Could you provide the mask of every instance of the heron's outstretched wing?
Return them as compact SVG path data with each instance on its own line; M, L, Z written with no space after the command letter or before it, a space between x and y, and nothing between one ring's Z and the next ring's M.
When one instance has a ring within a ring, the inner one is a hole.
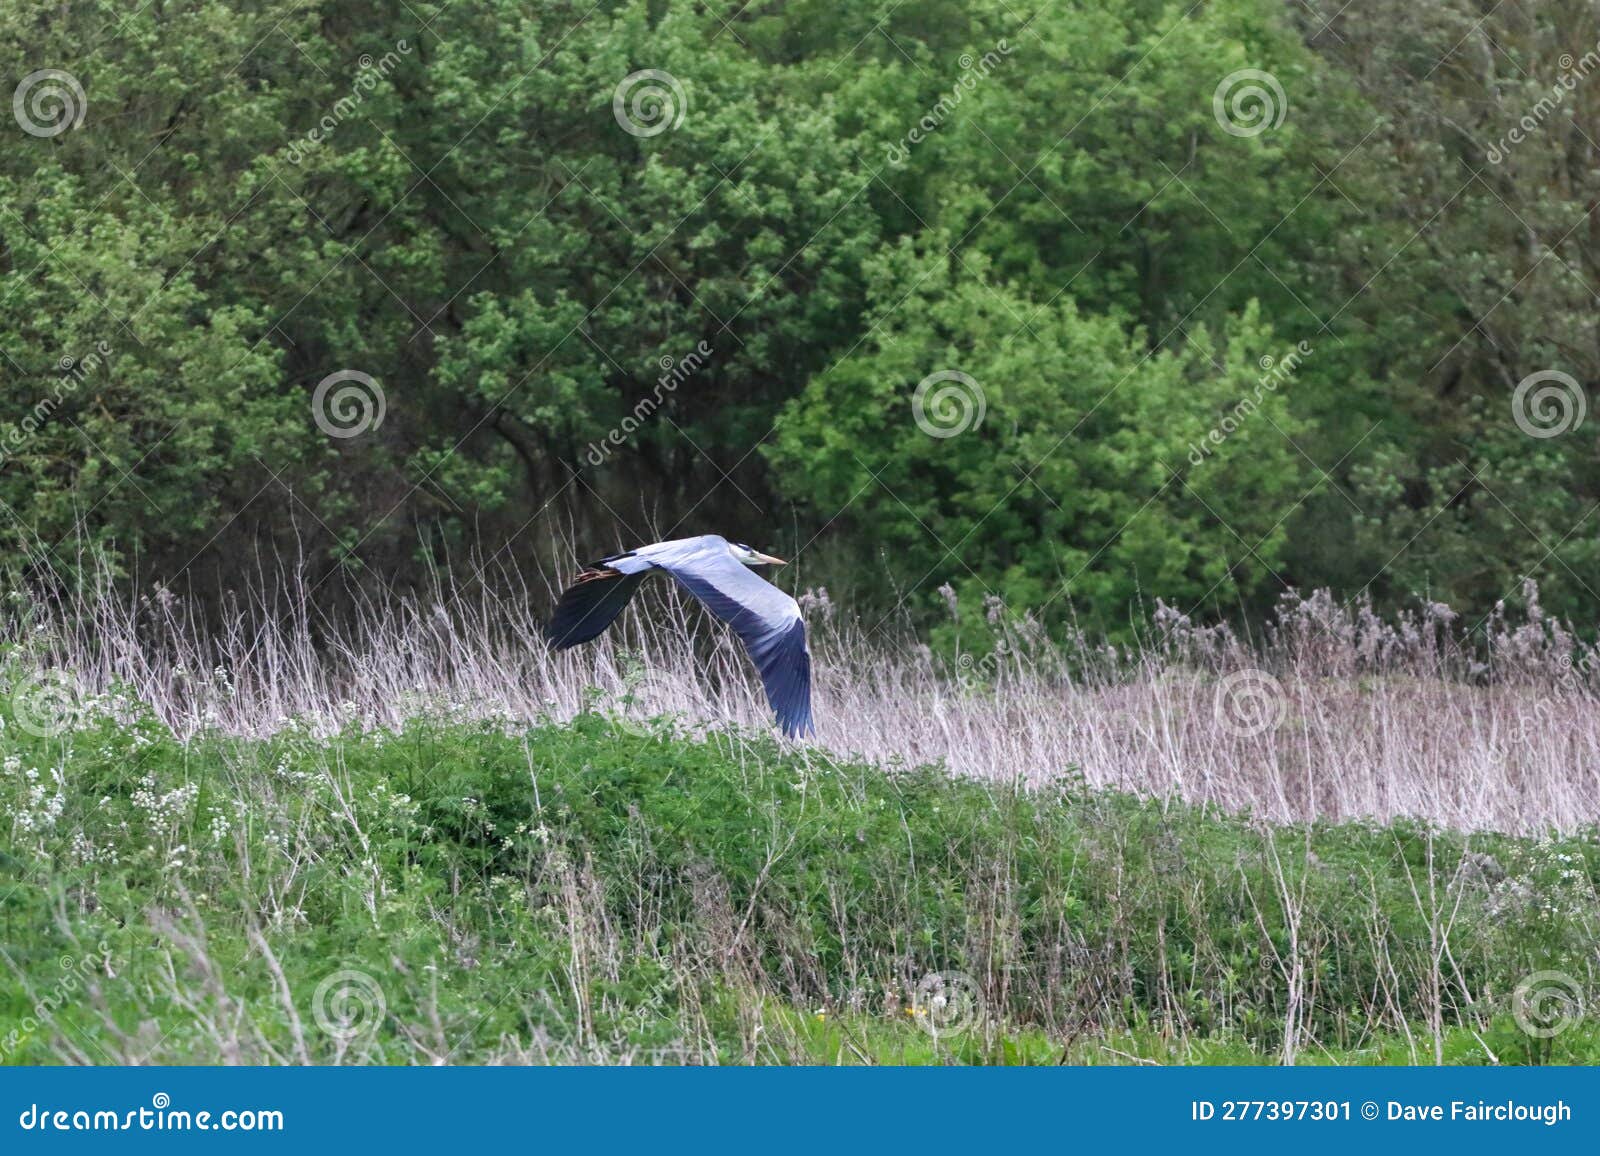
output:
M632 573L623 573L602 563L582 572L574 583L561 596L551 620L545 630L546 639L555 650L563 650L593 639L606 630L626 606L649 570L645 569Z
M795 600L750 570L730 554L722 539L711 539L704 548L647 554L652 565L666 571L713 614L729 624L738 635L759 672L781 730L788 736L812 734L811 689L811 666L803 619Z

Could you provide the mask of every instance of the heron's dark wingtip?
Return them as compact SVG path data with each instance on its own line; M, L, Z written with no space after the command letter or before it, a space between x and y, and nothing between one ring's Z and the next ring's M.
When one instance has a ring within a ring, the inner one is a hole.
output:
M573 627L573 622L562 620L568 617L558 608L556 616L542 627L541 636L548 646L555 651L564 651L578 644L577 632Z
M815 729L810 712L807 710L802 714L790 716L778 715L778 723L780 731L786 738L797 739L815 736Z
M594 621L599 616L592 616L589 621L579 618L572 620L574 616L560 616L544 628L543 637L553 651L562 652L573 649L601 634L609 623L609 619Z

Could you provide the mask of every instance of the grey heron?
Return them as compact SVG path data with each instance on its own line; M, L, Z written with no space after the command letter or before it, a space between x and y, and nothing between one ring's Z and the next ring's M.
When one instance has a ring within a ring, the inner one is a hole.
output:
M784 734L793 737L812 733L810 658L803 619L796 600L752 572L754 568L785 564L782 560L713 534L656 543L590 563L561 596L544 634L555 650L564 650L597 637L618 617L646 576L657 569L666 573L718 618L732 626L759 671L769 703Z

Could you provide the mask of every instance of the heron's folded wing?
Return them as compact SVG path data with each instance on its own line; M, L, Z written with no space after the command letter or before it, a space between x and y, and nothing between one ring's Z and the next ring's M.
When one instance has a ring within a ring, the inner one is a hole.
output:
M545 631L546 639L555 650L563 650L590 640L603 633L625 607L650 570L644 569L631 573L620 573L613 570L600 569L588 571L561 595L552 618Z
M811 706L811 666L803 619L795 600L754 573L722 549L699 552L687 557L654 560L719 619L728 623L739 636L759 672L770 704L784 733L791 736L810 734L813 729Z

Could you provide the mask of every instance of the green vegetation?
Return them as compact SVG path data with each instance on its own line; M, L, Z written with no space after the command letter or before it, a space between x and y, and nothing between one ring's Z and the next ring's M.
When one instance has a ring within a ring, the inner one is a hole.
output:
M1331 16L1278 0L882 3L808 0L723 6L680 0L180 0L159 4L10 0L0 13L8 97L25 73L59 68L81 87L82 124L39 136L6 120L0 166L0 545L37 551L85 536L130 574L232 586L238 559L257 548L382 589L505 547L518 565L548 560L552 530L598 552L672 528L806 548L807 578L867 615L900 598L926 620L942 582L1117 633L1160 596L1189 613L1256 616L1285 586L1374 592L1380 613L1421 592L1476 617L1537 576L1552 615L1595 623L1600 475L1590 425L1534 439L1513 418L1516 386L1540 371L1571 375L1570 408L1600 379L1590 214L1600 191L1593 21L1565 6L1379 0ZM369 374L386 399L384 420L355 438L329 437L313 414L316 386L341 370ZM982 389L986 418L954 439L927 437L911 419L918 382L954 370ZM1232 132L1217 109L1219 85L1250 69L1282 89L1259 132ZM628 131L625 77L664 73L649 132ZM1261 365L1309 350L1262 398ZM882 548L913 572L882 580ZM1229 435L1204 456L1191 450L1213 428ZM597 463L585 451L627 428Z
M1532 972L1560 972L1590 986L1600 860L1593 836L1538 840L1447 833L1415 825L1270 828L1242 818L1067 786L1033 792L952 778L936 768L870 768L742 735L683 736L670 720L623 727L601 712L527 729L424 717L397 731L315 738L296 728L264 741L210 735L184 744L127 702L101 702L64 737L46 742L8 726L0 775L0 1006L6 1062L482 1062L486 1061L1054 1063L1189 1062L1596 1062L1600 1033L1592 1019L1537 1038L1516 1027L1514 990ZM1561 1009L1534 999L1524 1013L1560 1020Z
M1600 32L1583 6L1377 0L1333 13L1276 1L765 0L736 7L689 0L7 0L0 12L0 516L0 665L13 685L0 739L0 1059L9 1062L1579 1062L1600 1060L1600 1028L1566 1014L1596 985L1600 864L1594 822L1600 481L1590 394L1599 378ZM539 645L540 574L641 540L714 531L799 559L826 751L681 719L766 719L744 661L660 586L603 642L561 657ZM1417 815L1548 839L1376 824L1267 826L1260 818ZM597 681L639 696L615 717L595 699Z

